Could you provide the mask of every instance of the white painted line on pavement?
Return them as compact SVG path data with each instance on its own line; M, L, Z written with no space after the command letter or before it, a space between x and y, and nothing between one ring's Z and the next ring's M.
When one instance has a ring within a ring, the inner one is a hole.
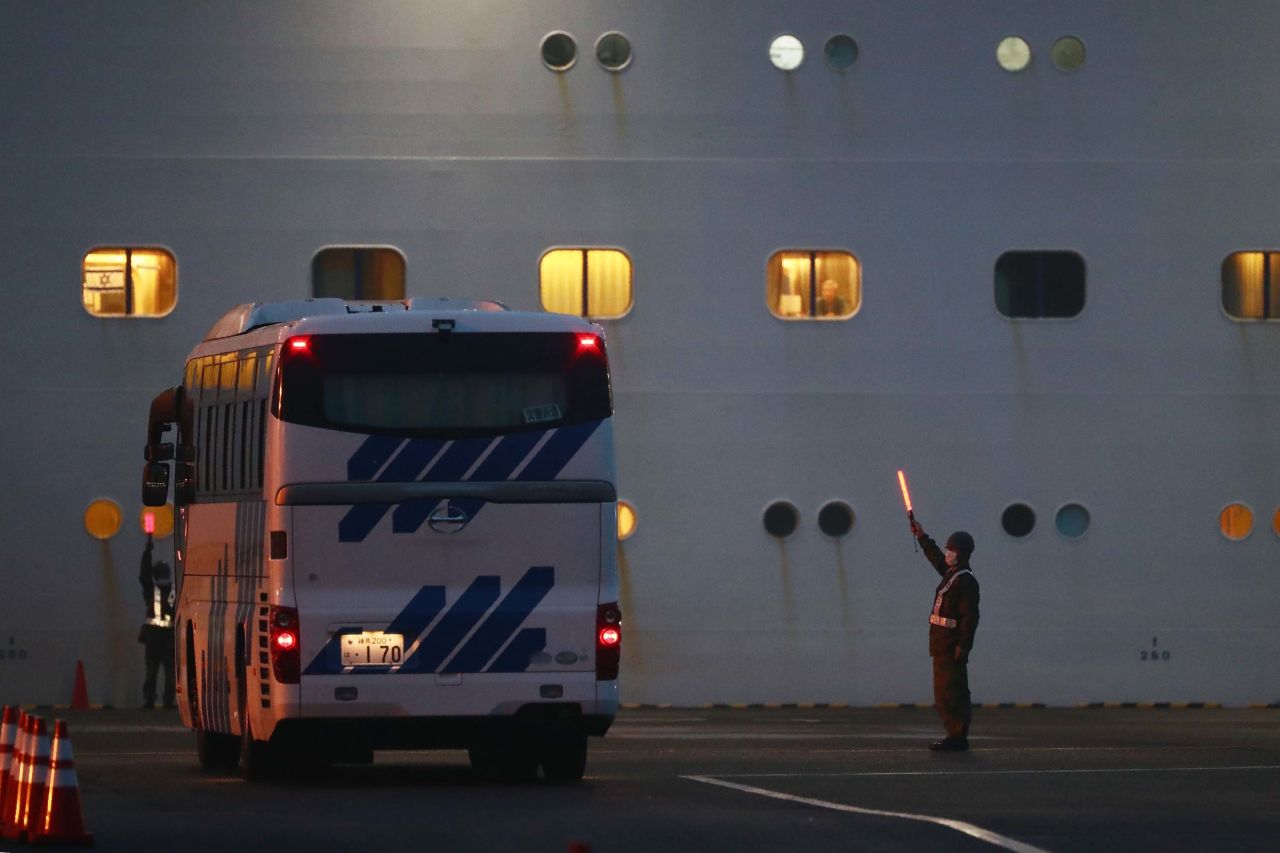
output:
M1020 775L1085 774L1116 773L1183 772L1279 770L1280 765L1234 765L1224 766L1121 768L1035 769L979 770L895 771L796 772L792 773L732 773L716 774L722 778L791 778L814 777L885 777L910 776Z
M1042 849L998 834L966 822L919 814L894 812L859 807L822 800L792 795L766 789L744 785L704 776L683 776L684 779L728 788L762 796L838 811L872 816L887 817L934 824L954 830L999 847L1019 853L1048 853Z

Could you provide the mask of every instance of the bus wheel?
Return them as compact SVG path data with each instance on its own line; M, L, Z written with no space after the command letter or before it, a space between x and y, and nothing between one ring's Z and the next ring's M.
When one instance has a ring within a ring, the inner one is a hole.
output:
M246 719L242 728L243 733L239 741L239 759L242 776L245 780L251 782L258 782L273 777L275 770L275 762L268 742L258 740L254 738L251 723Z
M571 783L581 780L585 772L588 744L586 735L580 732L566 731L545 738L540 745L540 762L547 781L553 783Z
M197 727L195 734L198 760L202 769L216 772L235 770L239 758L238 743L235 737L216 733Z

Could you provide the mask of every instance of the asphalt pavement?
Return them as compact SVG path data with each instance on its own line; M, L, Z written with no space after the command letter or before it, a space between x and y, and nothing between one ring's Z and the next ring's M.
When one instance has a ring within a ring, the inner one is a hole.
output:
M811 851L1004 850L1094 851L1273 850L1280 835L1280 709L976 709L970 753L938 755L924 748L940 732L934 713L926 709L626 709L605 739L593 739L586 779L575 785L494 782L473 775L464 752L379 752L373 765L343 765L286 781L258 784L198 770L191 733L181 727L175 711L39 712L69 720L87 823L100 851L246 851L292 849L378 853L403 850L478 851L564 851L579 843L594 851Z

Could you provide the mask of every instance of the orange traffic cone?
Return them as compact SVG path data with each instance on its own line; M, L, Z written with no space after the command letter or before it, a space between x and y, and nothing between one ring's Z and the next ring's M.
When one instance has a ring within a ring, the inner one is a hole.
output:
M28 831L28 840L34 844L72 844L88 846L93 845L93 836L85 831L77 777L75 772L72 746L65 721L57 720L55 726L50 773L42 820L31 825Z
M85 674L82 660L77 660L72 700L70 706L72 710L89 710L89 702Z
M28 766L28 755L31 736L31 716L23 712L20 717L13 761L11 767L9 782L6 787L4 800L0 807L0 837L9 840L16 840L21 837L22 829L18 823L20 812L20 796Z
M28 770L26 774L26 783L20 792L19 813L19 824L22 840L26 840L29 835L43 820L48 783L50 758L50 743L45 718L34 717L33 736L31 742L33 749L28 758Z
M17 709L10 706L4 706L2 721L0 725L0 805L4 802L5 793L8 787L10 770L13 760L13 754L16 740L18 716Z

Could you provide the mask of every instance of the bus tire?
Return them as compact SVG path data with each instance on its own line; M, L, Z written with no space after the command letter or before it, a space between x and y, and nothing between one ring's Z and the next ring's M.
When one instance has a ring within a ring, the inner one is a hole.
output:
M588 747L587 736L579 732L566 731L546 738L541 745L540 763L547 781L553 783L562 784L580 781L585 772Z
M246 720L243 726L243 733L239 741L239 760L242 777L249 782L259 782L272 778L276 771L276 762L269 743L255 739L252 730L252 725Z
M201 768L207 771L216 772L234 771L239 758L239 745L235 737L207 731L197 724L196 739L197 756Z

